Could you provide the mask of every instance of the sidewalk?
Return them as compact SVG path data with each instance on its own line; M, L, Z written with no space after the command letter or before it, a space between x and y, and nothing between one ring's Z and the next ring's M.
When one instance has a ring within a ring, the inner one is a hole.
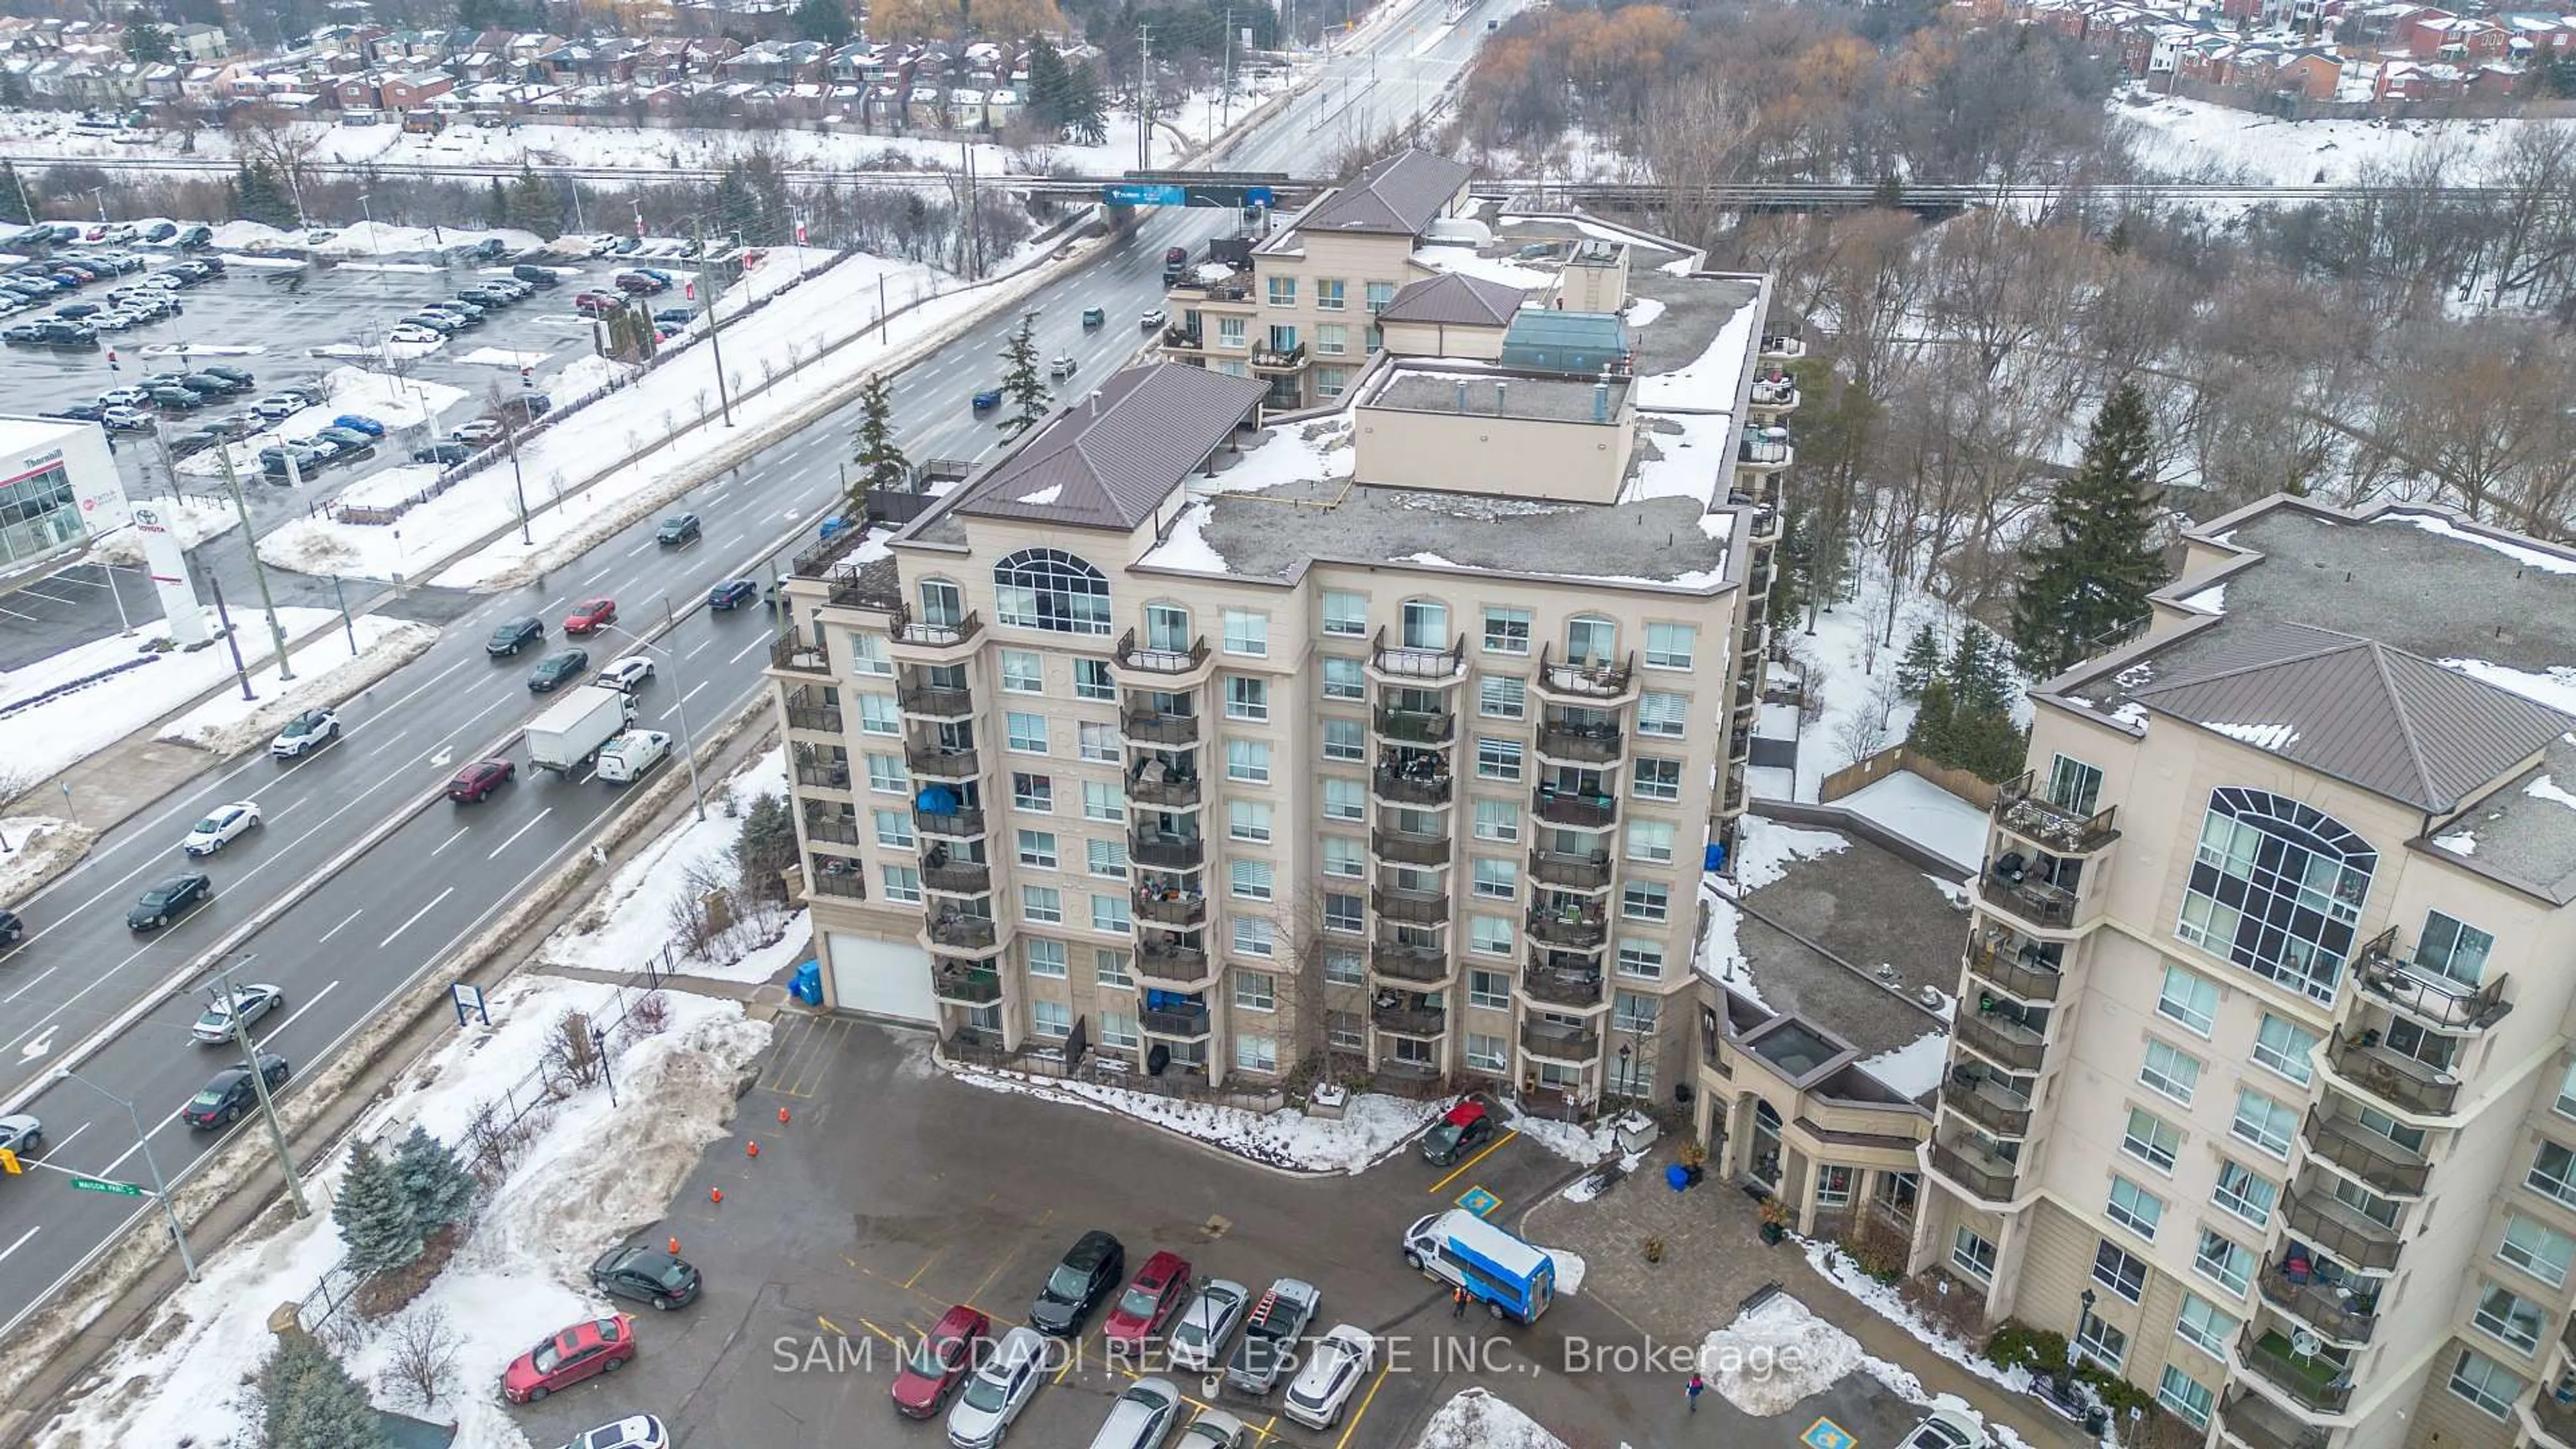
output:
M1672 1192L1662 1174L1679 1144L1670 1138L1658 1144L1638 1170L1591 1203L1574 1203L1554 1194L1525 1213L1518 1229L1529 1241L1580 1255L1587 1264L1581 1294L1598 1301L1652 1340L1695 1343L1734 1317L1738 1303L1772 1282L1858 1341L1865 1352L1914 1374L1928 1395L1955 1395L2035 1449L2074 1449L2092 1444L2079 1428L2029 1399L2007 1393L1928 1347L1903 1326L1889 1321L1813 1269L1796 1240L1765 1248L1754 1201L1712 1176L1687 1192ZM1663 1240L1663 1261L1649 1264L1641 1251L1648 1236Z

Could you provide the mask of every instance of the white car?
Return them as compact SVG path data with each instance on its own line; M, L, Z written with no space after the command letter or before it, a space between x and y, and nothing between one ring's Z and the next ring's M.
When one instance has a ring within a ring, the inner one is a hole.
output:
M1167 315L1164 310L1157 308L1148 310L1142 314L1140 321L1142 331L1162 328L1167 322Z
M1286 1392L1284 1407L1286 1416L1313 1429L1327 1429L1338 1423L1351 1396L1374 1364L1375 1342L1367 1332L1353 1325L1340 1323L1316 1340L1306 1361Z
M655 673L654 662L645 655L633 654L617 658L602 668L595 681L626 692L631 692L653 678Z
M89 324L96 330L114 332L129 330L143 320L140 315L120 308L112 308L88 318Z
M149 274L136 284L173 292L183 289L187 284L180 278L167 272Z
M117 431L142 431L151 429L157 424L154 415L140 408L131 406L114 406L103 409L101 420L103 426Z
M1072 377L1077 369L1077 360L1069 354L1059 354L1050 361L1048 369L1050 378L1059 380Z
M1047 1340L1033 1328L1013 1327L1002 1337L962 1391L947 1418L947 1438L954 1449L991 1449L1000 1444L1010 1425L1033 1395L1049 1356Z
M1210 1280L1201 1287L1168 1329L1167 1353L1173 1368L1205 1372L1217 1367L1250 1299L1248 1288L1230 1280Z
M641 777L670 752L671 736L664 732L645 730L629 730L601 748L596 757L596 775L604 782L621 784L631 782Z
M220 1001L210 1004L191 1027L191 1035L197 1042L212 1045L233 1041L235 1015L246 1026L255 1023L284 1004L282 989L272 984L250 984L235 988L230 1008Z
M304 711L288 720L271 744L270 753L277 758L298 758L337 739L342 728L334 710L324 708Z
M1977 1421L1956 1410L1937 1407L1925 1418L1917 1423L1897 1449L1985 1449L1986 1440Z
M1244 1423L1234 1415L1211 1408L1203 1411L1173 1444L1172 1449L1240 1449L1249 1442L1249 1432Z
M388 340L409 344L422 344L442 342L446 334L427 326L407 322L395 326L387 334Z
M268 422L281 421L304 409L307 405L301 397L280 393L264 396L251 405L249 411L254 415Z
M261 827L261 811L256 802L244 800L220 806L195 824L183 841L183 850L190 856L202 856L220 851L235 839Z
M669 1442L663 1425L657 1417L650 1415L635 1415L586 1431L565 1445L563 1449L664 1449Z

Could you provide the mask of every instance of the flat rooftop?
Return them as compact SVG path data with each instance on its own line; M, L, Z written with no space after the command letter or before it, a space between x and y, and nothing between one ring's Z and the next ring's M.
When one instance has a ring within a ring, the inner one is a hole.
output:
M1848 848L1795 861L1780 878L1743 896L1736 937L1756 994L1774 1012L1794 1015L1850 1042L1865 1059L1903 1048L1932 1032L1946 1031L1946 1022L1915 1004L1915 994L1927 985L1946 994L1957 985L1957 958L1968 928L1968 912L1916 865L1856 836L1844 835Z
M1433 413L1467 413L1560 422L1592 422L1595 418L1597 379L1444 369L1438 365L1399 363L1383 384L1375 387L1363 401L1369 406ZM1617 420L1630 392L1626 379L1608 380L1606 402L1610 420Z

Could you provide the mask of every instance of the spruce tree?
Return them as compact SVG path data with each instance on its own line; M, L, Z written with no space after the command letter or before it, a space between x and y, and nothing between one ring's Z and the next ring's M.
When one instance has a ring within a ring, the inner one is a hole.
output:
M1031 38L1025 62L1029 75L1026 112L1034 126L1060 139L1067 123L1068 103L1071 93L1071 75L1061 54L1045 36L1038 35Z
M34 219L20 200L26 193L24 184L11 161L0 158L0 220L15 225L31 225Z
M890 394L883 374L872 374L864 381L859 398L862 414L856 434L853 461L857 470L851 480L847 514L854 519L865 516L867 494L877 491L897 492L909 487L912 466L894 439Z
M1947 677L1937 674L1928 679L1905 743L1914 752L1938 764L1950 764L1954 747L1955 711L1952 691Z
M791 19L792 26L801 39L837 46L847 41L852 36L852 27L847 9L840 0L801 0Z
M333 1211L351 1269L366 1274L385 1272L412 1262L422 1252L423 1234L404 1199L392 1165L377 1154L371 1144L361 1142L353 1149Z
M262 1407L262 1439L267 1449L389 1449L382 1422L365 1394L334 1356L308 1336L299 1332L282 1336L256 1376L255 1385Z
M1103 84L1095 67L1088 60L1073 66L1067 83L1062 130L1065 136L1078 144L1099 145L1105 141L1107 108Z
M480 1187L456 1154L416 1124L398 1147L390 1167L402 1201L417 1228L427 1233L466 1220Z
M1926 687L1942 667L1940 647L1934 627L1928 622L1918 627L1896 667L1895 678L1901 694L1907 700L1918 701L1923 698Z
M241 165L235 179L236 204L239 218L290 231L298 225L293 203L272 169L263 163L252 162Z
M487 226L496 229L506 227L509 223L508 197L503 182L496 176L491 179L485 209L485 219Z
M1021 327L1008 339L1002 357L1006 365L1001 385L1006 401L1013 411L1004 424L1009 436L1016 438L1043 421L1048 411L1051 395L1040 375L1033 336L1034 312L1024 314Z
M2076 475L2058 486L2051 501L2049 529L2036 532L2021 550L2026 569L2012 611L2012 639L2023 669L2035 678L2049 678L2106 645L2118 631L2148 616L2147 595L2170 578L2153 534L2160 493L2152 480L2152 419L2142 393L2133 385L2123 385L2108 398L2092 425Z
M746 811L733 853L740 886L758 899L777 901L785 898L784 870L797 863L797 845L794 821L784 796L764 793L753 800Z
M542 240L551 241L562 235L563 208L561 199L552 186L531 169L523 167L522 173L510 185L507 195L508 226L536 233Z
M138 17L130 20L124 33L124 47L128 60L142 64L168 64L176 58L172 34L167 28L143 21Z

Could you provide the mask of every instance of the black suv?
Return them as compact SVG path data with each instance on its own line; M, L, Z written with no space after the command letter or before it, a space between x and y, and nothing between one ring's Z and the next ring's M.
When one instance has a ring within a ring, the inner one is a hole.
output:
M1123 1245L1107 1231L1090 1230L1077 1241L1048 1278L1032 1306L1028 1322L1041 1333L1069 1338L1079 1333L1088 1316L1122 1279L1124 1266Z
M542 621L534 616L523 616L507 620L498 625L487 641L487 654L496 657L516 656L525 646L544 640L545 630Z
M194 907L212 899L211 880L205 873L189 873L166 879L147 890L128 913L129 929L139 932L157 929Z
M663 1250L644 1246L615 1248L594 1262L590 1270L592 1284L603 1293L649 1302L656 1310L669 1310L694 1301L701 1286L701 1275L692 1265Z
M236 1065L221 1070L181 1109L181 1116L193 1129L208 1130L226 1126L240 1118L255 1105L258 1097L247 1066ZM291 1075L291 1068L285 1057L263 1052L258 1058L262 1077L272 1093L283 1085Z

